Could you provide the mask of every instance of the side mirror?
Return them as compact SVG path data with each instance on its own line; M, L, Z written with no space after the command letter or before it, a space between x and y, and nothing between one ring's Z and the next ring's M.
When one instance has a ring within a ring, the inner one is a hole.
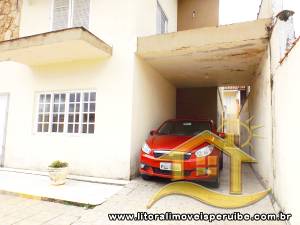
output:
M223 132L219 132L219 137L224 138L225 138L225 133Z
M156 130L151 130L150 132L150 136L153 136L156 132Z

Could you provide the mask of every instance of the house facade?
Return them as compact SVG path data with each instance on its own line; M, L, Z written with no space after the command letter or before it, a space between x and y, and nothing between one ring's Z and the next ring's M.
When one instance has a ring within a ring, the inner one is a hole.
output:
M240 119L248 122L250 126L263 125L256 133L266 138L252 140L251 145L255 151L248 146L243 149L258 159L253 169L264 185L272 188L273 201L280 209L294 214L292 224L300 221L296 202L297 172L293 168L299 155L292 143L297 137L299 124L296 116L299 110L296 104L287 104L291 99L297 102L299 43L293 34L292 9L284 7L280 0L262 0L257 20L234 24L219 26L219 0L121 0L5 0L0 2L0 143L0 165L5 167L44 171L51 161L59 159L69 162L71 174L120 179L130 179L138 174L140 149L150 130L159 126L164 120L178 116L199 116L215 120L217 126L221 125L225 113L221 87L238 86L247 87L247 94L243 98L239 115ZM248 133L236 128L240 133L240 139L247 139ZM285 130L291 130L292 135L287 134Z
M139 114L151 107L157 111L152 112L153 121L141 121L145 127L142 132L170 117L174 116L173 111L156 102L156 98L161 98L160 93L155 93L154 87L161 87L167 93L163 97L168 105L176 104L168 99L175 95L175 89L155 71L135 56L137 36L148 35L166 31L177 31L177 1L148 1L141 3L141 1L68 1L51 0L47 1L25 0L23 1L5 1L11 4L1 7L15 16L14 21L17 31L9 30L2 35L3 45L1 52L1 80L0 88L3 98L2 111L8 111L3 123L5 130L3 137L2 164L6 167L40 170L44 170L50 162L56 159L64 160L70 163L72 173L81 175L125 179L129 179L132 150L133 144L137 148L145 134L141 134L136 141L132 134L136 125L133 121L133 113ZM149 75L153 75L153 87L142 91L149 95L140 99L133 90L137 82L145 82ZM157 12L164 9L160 12L169 16L163 28L157 26ZM134 98L141 102L148 101L147 105L137 112L133 105ZM141 73L141 80L136 81L136 73ZM7 40L11 39L19 40L17 44ZM148 11L144 15L139 12Z

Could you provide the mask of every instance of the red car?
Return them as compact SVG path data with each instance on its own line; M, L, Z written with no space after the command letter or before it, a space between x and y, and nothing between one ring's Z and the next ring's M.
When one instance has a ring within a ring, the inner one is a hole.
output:
M162 157L170 152L174 148L196 135L205 130L209 130L214 133L217 133L212 120L180 119L172 119L166 121L156 130L152 130L149 137L144 144L141 150L140 159L140 172L143 179L148 180L154 177L169 178L173 178L175 169L174 166L175 163L168 159ZM223 157L222 152L212 145L205 143L185 153L180 164L183 168L179 169L184 180L205 181L210 182L212 186L217 187L219 186L220 178L220 169L222 169L223 161ZM224 133L218 133L219 136L224 137Z

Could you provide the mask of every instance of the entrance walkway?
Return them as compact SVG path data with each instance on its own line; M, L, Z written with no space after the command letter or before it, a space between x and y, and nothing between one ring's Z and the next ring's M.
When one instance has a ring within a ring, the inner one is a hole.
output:
M17 196L21 196L33 199L40 199L52 201L73 203L79 205L89 205L94 206L102 204L107 199L122 189L125 183L119 182L119 184L111 184L99 183L97 180L83 181L78 180L82 177L74 177L78 179L67 179L66 185L54 186L50 184L50 180L46 173L41 173L8 169L0 169L0 193L9 194Z

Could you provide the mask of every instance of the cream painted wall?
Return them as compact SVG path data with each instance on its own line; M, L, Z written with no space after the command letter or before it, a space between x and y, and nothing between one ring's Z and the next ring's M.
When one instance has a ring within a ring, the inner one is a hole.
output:
M293 214L291 221L292 225L300 224L299 197L299 187L300 185L298 167L300 155L298 144L300 122L299 117L300 113L299 98L299 91L300 81L299 72L300 44L299 42L290 53L281 66L279 67L274 76L274 121L275 119L274 127L275 137L274 148L274 156L275 164L274 168L275 172L274 193L281 207L287 212Z
M150 129L171 116L175 110L175 89L155 71L135 56L137 35L154 35L156 31L156 0L139 1L136 5L132 0L107 0L103 1L91 0L90 31L113 47L113 56L103 61L95 60L70 62L32 67L10 62L0 62L0 92L9 92L11 96L10 102L5 157L5 166L9 167L39 170L45 170L52 160L61 159L69 162L72 174L122 179L130 179L130 163L132 170L132 175L136 170L138 161L137 156L139 149ZM49 134L38 134L34 132L34 123L36 110L35 93L41 91L63 91L82 90L85 89L97 90L96 127L95 134L87 135ZM21 19L21 36L26 36L51 31L51 0L39 1L24 1ZM163 0L161 5L169 16L169 31L175 31L177 24L177 0ZM144 25L139 16L142 9L145 16L147 10L151 10ZM157 87L161 87L162 93L152 96L152 90ZM170 106L162 110L168 103ZM141 95L138 99L134 94ZM137 102L133 106L133 101ZM157 111L153 112L154 107Z
M70 163L71 173L76 174L103 177L129 179L129 169L131 113L131 83L130 76L132 72L131 61L121 60L116 56L111 59L102 62L94 61L61 64L30 68L12 63L1 63L1 71L6 71L0 75L0 79L7 82L1 82L0 87L1 92L10 92L10 102L5 157L5 166L9 167L39 170L45 170L50 162L56 159L66 160ZM41 91L60 91L79 90L90 89L97 91L96 119L96 127L95 134L85 135L55 134L39 134L34 131L34 123L36 111L35 93Z
M29 0L25 0L23 1L22 2L22 6L20 24L20 37L28 36L30 35L47 32L51 30L51 15L52 1L50 0L45 0L41 1L37 0L27 1Z
M139 166L139 160L140 149L152 129L156 129L160 125L166 120L175 117L176 112L176 89L170 82L165 79L156 71L144 61L136 56L135 61L134 84L133 106L132 119L132 135L131 139L132 143L131 154L131 177L137 174Z
M262 126L261 128L254 130L254 133L262 137L253 137L251 144L253 145L253 149L250 149L250 154L256 158L257 163L252 164L253 168L260 176L262 180L267 187L272 187L273 180L272 149L272 133L271 90L270 64L269 51L267 50L265 55L261 62L261 63L253 80L251 87L251 91L248 98L248 102L249 118L253 117L249 125L254 126L258 125ZM240 139L242 140L246 140L249 134L246 132L242 132ZM242 108L244 110L240 116L241 120L245 120L245 118L241 118L243 116L248 112L245 112L246 108Z
M136 14L136 22L137 36L147 36L156 34L156 22L157 4L157 0L135 0ZM166 14L167 18L168 18L168 32L176 32L177 30L177 0L160 0L158 1Z

